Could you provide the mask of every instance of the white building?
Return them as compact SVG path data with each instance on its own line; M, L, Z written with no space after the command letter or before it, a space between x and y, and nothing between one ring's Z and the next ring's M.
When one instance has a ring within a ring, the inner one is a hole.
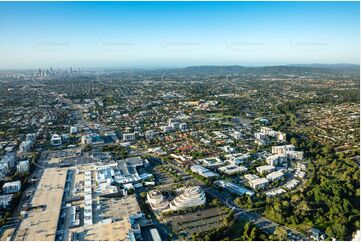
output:
M234 165L230 164L232 165L228 165L218 168L218 171L222 172L228 175L233 175L239 173L245 172L249 169L245 168L247 167Z
M10 170L8 164L6 163L0 163L0 180L3 180L5 177L6 176L8 175Z
M220 176L217 173L213 172L206 168L200 165L192 165L190 168L192 172L196 173L206 178L211 178Z
M263 174L271 172L275 170L275 166L271 165L266 165L262 166L256 167L257 172L261 174Z
M239 153L235 154L229 154L224 156L228 159L227 162L231 164L236 165L243 164L246 160L251 158L251 156L250 154L246 154Z
M18 173L25 173L29 172L29 160L22 160L24 161L20 161L18 165L16 167Z
M15 181L11 182L8 182L4 184L2 188L5 194L9 194L19 192L21 188L21 182L19 181Z
M209 157L207 158L201 159L198 161L204 165L204 166L211 167L215 167L223 165L225 162L223 160L218 157Z
M169 132L173 130L172 126L162 126L163 133L164 132L166 133Z
M288 151L295 151L295 146L293 145L283 145L279 146L272 146L272 153L275 154L285 154L287 150Z
M22 141L19 146L19 152L29 152L33 144L33 142L31 141Z
M255 139L258 140L262 140L266 139L266 135L260 132L256 132L255 134L254 132Z
M71 127L70 128L70 134L74 134L78 133L78 127L73 126Z
M156 228L152 228L151 230L150 228L150 233L153 241L162 241L158 231Z
M251 187L256 190L257 189L263 189L268 185L269 181L265 178L257 178L259 179L254 179L249 181L249 183L250 187Z
M179 126L180 130L182 131L186 131L188 127L186 123L181 123Z
M286 192L283 188L278 188L280 187L276 188L272 190L268 191L265 193L267 197L270 197L282 194Z
M245 177L244 178L249 181L256 179L257 179L260 177L254 174L247 174L243 176Z
M262 134L266 135L270 135L271 132L274 132L272 128L264 126L265 127L261 127L260 129Z
M285 154L288 155L289 159L302 160L303 158L303 154L305 154L301 151L286 151Z
M152 139L154 136L154 131L152 130L147 130L145 133L146 140L147 139Z
M280 132L278 132L277 135L277 140L280 141L286 141L286 133Z
M7 164L9 168L13 168L16 164L16 154L13 152L9 153L6 153L2 159L1 159L0 163L2 163Z
M128 142L135 141L136 138L135 133L124 133L123 136L123 141Z
M26 141L28 141L35 142L36 138L36 134L32 133L31 134L27 134L26 137Z
M237 131L235 131L232 135L233 138L237 140L241 139L243 135L242 134L241 132Z
M153 210L162 210L166 209L169 205L169 202L165 200L163 195L162 194L159 190L152 190L147 193L147 200L149 204Z
M226 189L232 193L237 194L235 195L241 196L244 194L251 196L252 196L255 194L252 190L251 192L250 190L233 183L225 180L218 180L214 182L214 184L225 189Z
M266 161L268 165L278 166L279 165L283 164L283 163L287 162L288 158L288 156L284 154L274 154L276 155L272 155L266 158Z
M293 179L289 181L283 186L287 189L290 190L291 190L297 186L300 182L298 180L294 179Z
M91 145L92 143L92 137L88 134L86 135L85 135L81 137L81 144L86 145Z
M190 207L193 207L203 205L206 203L206 197L204 192L201 188L200 186L193 186L195 187L190 187L185 189L184 192L172 200L169 204L170 209L173 210L178 210Z
M0 198L0 208L5 209L9 207L13 197L13 194L10 194L6 195L1 195Z
M270 181L275 181L281 179L284 175L284 173L280 170L281 171L276 171L271 173L266 176L266 178Z
M53 134L51 138L51 145L56 146L58 146L62 144L62 141L61 137L57 134Z

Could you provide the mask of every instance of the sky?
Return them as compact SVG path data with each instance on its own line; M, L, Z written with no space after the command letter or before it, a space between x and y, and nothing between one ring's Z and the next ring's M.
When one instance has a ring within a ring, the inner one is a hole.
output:
M179 67L195 65L241 65L250 66L322 63L350 63L359 64L360 40L360 9L359 2L0 2L0 69L53 68L77 67L81 68L114 67L124 68L133 67Z

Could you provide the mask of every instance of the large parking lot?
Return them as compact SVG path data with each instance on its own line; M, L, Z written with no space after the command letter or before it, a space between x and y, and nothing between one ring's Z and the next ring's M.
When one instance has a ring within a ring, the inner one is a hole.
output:
M199 210L195 212L185 213L187 214L175 215L168 216L163 220L172 227L173 231L177 233L180 237L186 240L192 240L192 233L198 233L203 231L207 231L216 227L220 227L223 223L223 219L227 216L227 212L220 208L209 208L207 209Z

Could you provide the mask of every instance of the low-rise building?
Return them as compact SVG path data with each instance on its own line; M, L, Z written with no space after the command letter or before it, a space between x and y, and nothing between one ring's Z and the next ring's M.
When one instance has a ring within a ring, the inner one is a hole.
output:
M224 164L224 161L218 157L209 157L207 158L201 159L198 161L204 165L204 166L209 167L215 167L220 166Z
M257 189L263 189L268 185L269 181L265 178L257 178L259 179L254 179L249 181L249 183L250 187L251 187L256 190Z
M256 167L257 172L261 174L263 174L271 172L275 170L275 166L271 165L264 165L262 166Z
M228 175L233 175L239 173L245 172L249 169L245 168L247 167L234 165L230 164L232 165L228 165L218 168L218 171L222 172Z
M29 152L33 144L33 142L31 141L22 141L19 146L19 152Z
M74 126L73 126L71 127L70 128L70 134L74 134L78 133L78 127Z
M15 181L11 182L8 182L3 185L2 189L5 194L17 193L18 192L21 190L21 182L19 181Z
M136 138L135 133L124 133L123 136L123 141L128 142L135 141Z
M60 136L61 135L55 134L53 134L51 138L51 145L56 146L58 146L62 144L62 140Z
M9 207L13 197L13 194L9 194L7 195L1 195L0 198L0 207L1 209L5 209Z
M254 174L247 174L243 176L245 177L244 178L249 181L256 179L257 179L260 177Z
M272 153L275 154L285 154L287 150L288 151L295 151L295 146L293 145L283 145L279 146L272 146Z
M291 190L297 186L300 182L298 180L294 179L293 179L289 181L283 186L287 189L290 190Z
M29 172L29 160L22 160L24 161L20 161L18 165L16 167L18 173L25 173Z
M284 175L284 173L280 170L281 171L276 171L271 173L266 176L266 178L270 181L275 181L281 179Z
M286 162L288 161L288 156L284 154L276 154L272 155L266 158L266 161L268 165L271 165L276 166L281 165Z
M230 192L235 194L239 196L241 196L245 194L251 196L255 195L254 194L254 192L249 190L245 188L228 181L224 180L217 180L219 181L215 181L214 184L222 188L226 189Z
M289 158L289 159L293 160L291 159L298 160L302 160L303 158L303 154L305 154L301 151L286 151L285 153Z
M192 172L196 173L202 176L203 177L208 178L212 178L220 176L216 173L200 165L192 165L190 168Z

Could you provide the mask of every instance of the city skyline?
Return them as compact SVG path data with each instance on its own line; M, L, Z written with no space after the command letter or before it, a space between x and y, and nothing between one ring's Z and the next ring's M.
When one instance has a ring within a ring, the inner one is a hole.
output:
M234 65L255 66L324 63L328 64L343 63L359 64L359 2L176 2L76 2L26 2L16 2L10 3L0 2L0 30L2 34L0 49L1 58L0 69L65 68L71 66L83 68L161 68L182 67L194 65Z

